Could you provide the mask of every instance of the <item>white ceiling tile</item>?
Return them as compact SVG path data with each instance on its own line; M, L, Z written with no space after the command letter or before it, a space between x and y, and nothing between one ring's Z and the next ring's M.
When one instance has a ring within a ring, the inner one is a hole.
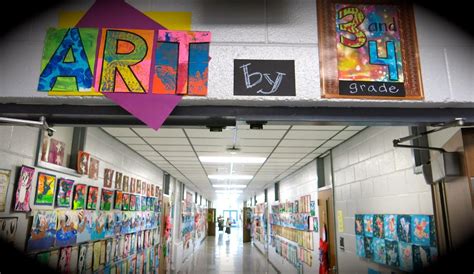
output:
M341 130L345 128L345 126L330 126L312 125L294 125L292 128L292 130L334 130Z
M263 124L263 130L286 130L291 126L287 125L269 125L265 124L264 126ZM250 130L250 125L248 124L238 124L238 129L241 130ZM262 131L260 130L256 130L256 129L253 131Z
M338 131L312 131L296 130L292 130L285 136L285 140L290 139L301 139L320 140L324 140L329 139L336 134L337 134Z
M291 152L300 153L309 153L315 149L312 147L284 147L278 146L275 150L274 152L277 153L293 153Z
M102 129L104 130L111 135L117 137L137 137L137 136L131 129L127 128L115 128L103 127Z
M154 151L147 150L145 151L135 151L138 153L143 156L159 156L159 154L158 153Z
M326 147L330 148L334 147L343 142L345 141L343 140L330 140L328 141L320 147Z
M241 139L237 142L242 146L248 146L267 147L273 147L277 145L279 141L279 139Z
M284 139L279 145L279 147L309 147L314 149L323 143L325 141L319 140L288 140Z
M141 139L142 138L136 137L117 137L117 139L124 143L128 145L146 145L146 142Z
M128 145L129 147L138 152L139 151L154 151L152 147L148 145Z
M154 145L189 145L189 144L186 138L156 138L146 137L145 139L149 144Z
M220 146L224 146L222 147L228 146L232 146L233 142L233 140L229 138L230 139L217 138L213 139L207 138L190 138L190 140L193 146L203 146L207 145Z
M173 156L195 156L195 153L191 151L160 151L160 152L164 157Z
M366 126L349 126L345 129L348 130L353 130L358 131L362 130L366 128Z
M267 152L267 153L271 152L274 148L273 146L262 147L256 146L243 146L245 147L240 147L242 153L249 153L263 152Z
M180 146L172 145L153 145L154 148L161 152L162 151L193 151L191 146L189 145L178 145Z
M299 159L307 155L307 153L272 153L270 158L276 158L293 159Z
M185 129L187 135L191 138L217 138L232 139L233 137L233 130L224 130L221 132L212 132L208 129Z
M133 128L133 130L143 137L169 137L184 138L185 136L182 129L178 128L160 128L157 132L153 129L147 128Z
M145 156L145 158L151 161L160 160L165 160L160 156Z
M285 130L239 130L238 132L237 130L237 135L238 139L246 139L250 138L255 139L281 139L285 133L287 131Z
M224 146L200 146L194 145L194 149L198 152L225 152L226 147Z
M345 130L339 133L331 139L338 140L344 140L348 139L354 135L358 133L358 131L349 131Z

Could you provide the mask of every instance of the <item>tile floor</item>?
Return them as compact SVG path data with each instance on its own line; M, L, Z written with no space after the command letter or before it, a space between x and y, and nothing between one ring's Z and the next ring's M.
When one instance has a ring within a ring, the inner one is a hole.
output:
M242 228L232 228L232 233L228 235L222 232L216 231L216 236L208 236L200 247L195 252L192 256L187 259L178 274L205 273L215 274L219 273L254 274L269 274L278 273L268 262L265 256L254 246L250 243L242 243Z

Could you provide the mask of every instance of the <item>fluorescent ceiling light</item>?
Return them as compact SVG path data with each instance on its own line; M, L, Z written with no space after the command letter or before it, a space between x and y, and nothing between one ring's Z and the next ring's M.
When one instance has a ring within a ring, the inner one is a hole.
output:
M200 156L199 159L202 163L232 163L253 164L260 164L265 162L266 158L264 157L238 157L230 156L232 157L224 156Z
M209 180L210 179L223 180L249 180L253 178L253 176L251 175L247 175L229 174L226 175L222 174L216 174L214 175L208 175Z
M246 188L246 185L233 185L219 184L215 184L217 185L213 185L213 187L218 188Z
M214 192L219 193L227 193L231 194L236 193L243 193L243 191L241 190L217 190Z

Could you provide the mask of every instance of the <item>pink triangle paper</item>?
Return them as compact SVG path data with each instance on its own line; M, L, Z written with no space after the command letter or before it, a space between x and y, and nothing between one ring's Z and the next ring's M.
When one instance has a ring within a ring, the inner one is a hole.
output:
M138 10L128 4L123 0L97 0L93 5L80 20L76 27L114 28L139 29L151 29L156 30L165 29L163 26L146 16ZM150 93L146 94L122 93L104 92L103 95L116 103L140 120L153 129L158 130L176 106L181 100L181 96L175 95L161 95L151 93L150 87ZM155 57L153 52L152 61L152 69L154 66ZM153 72L153 68L150 74L150 79Z

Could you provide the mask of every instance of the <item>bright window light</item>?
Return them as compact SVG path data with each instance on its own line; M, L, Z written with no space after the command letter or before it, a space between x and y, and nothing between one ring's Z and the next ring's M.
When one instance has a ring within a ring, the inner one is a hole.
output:
M209 180L210 179L223 180L249 180L253 178L253 176L251 175L247 175L229 174L226 175L222 174L216 174L214 175L208 175Z
M217 185L213 185L213 187L218 188L246 188L246 185L233 185L219 184L215 184Z
M243 191L241 190L217 190L214 192L219 193L227 193L231 194L236 193L243 193Z
M264 157L238 157L230 156L232 157L224 156L200 156L199 159L202 163L232 163L253 164L260 164L265 162L266 158Z

